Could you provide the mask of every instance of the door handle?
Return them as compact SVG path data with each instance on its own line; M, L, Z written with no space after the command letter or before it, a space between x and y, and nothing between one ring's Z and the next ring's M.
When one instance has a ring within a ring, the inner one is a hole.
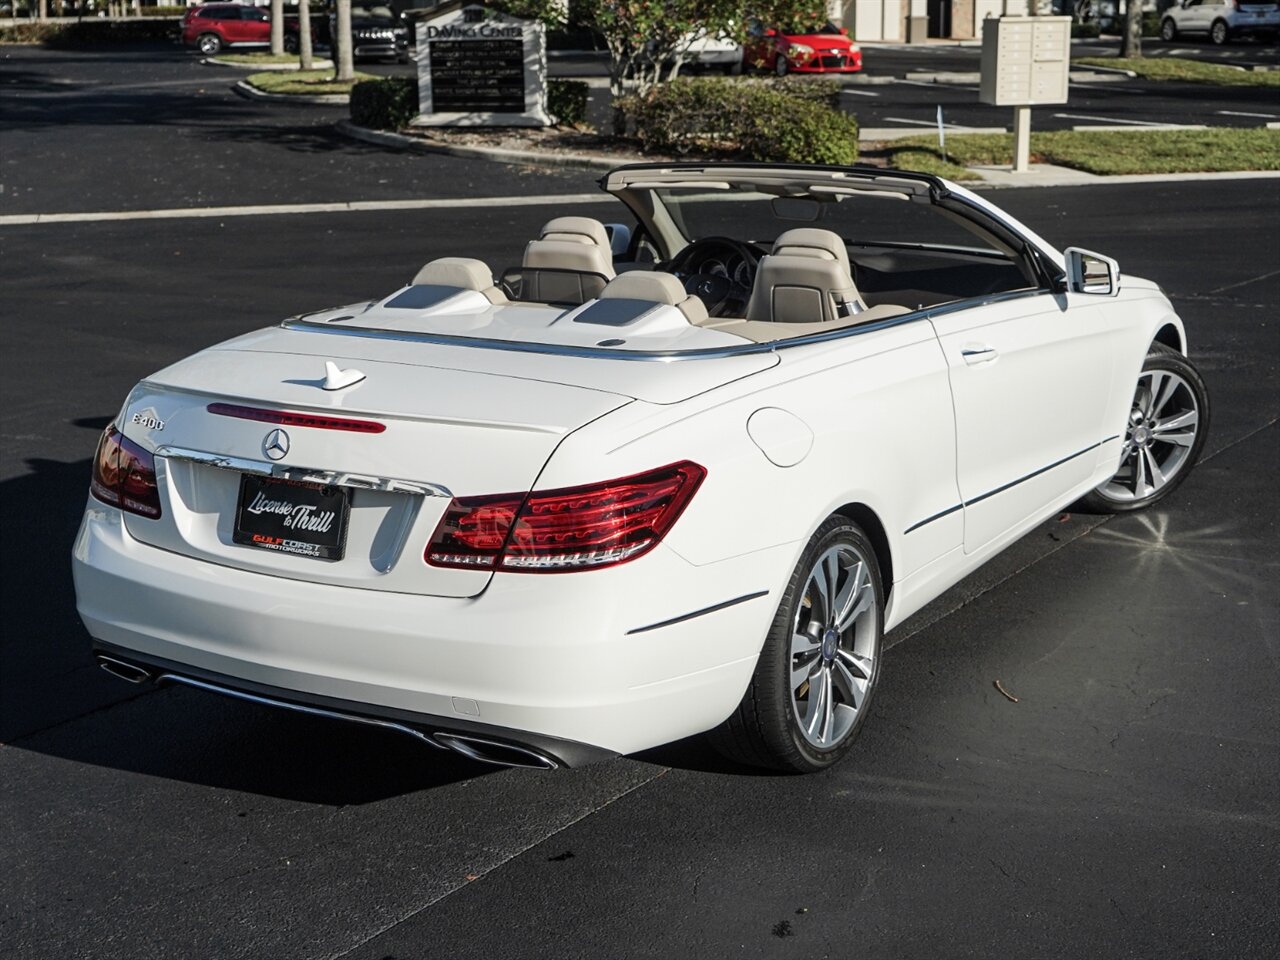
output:
M999 355L993 347L983 344L969 344L961 347L961 355L967 365L978 365L995 361Z

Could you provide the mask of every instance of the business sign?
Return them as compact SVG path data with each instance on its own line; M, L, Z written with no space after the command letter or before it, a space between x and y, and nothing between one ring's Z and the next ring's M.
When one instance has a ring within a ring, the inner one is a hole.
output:
M419 126L545 126L551 123L545 109L546 60L545 26L537 22L516 18L478 4L453 3L442 6L416 26L420 114L412 123Z

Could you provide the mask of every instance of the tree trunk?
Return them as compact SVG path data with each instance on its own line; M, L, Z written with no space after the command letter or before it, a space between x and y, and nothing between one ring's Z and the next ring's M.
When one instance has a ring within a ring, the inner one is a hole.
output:
M1142 58L1141 40L1142 36L1142 0L1128 0L1124 33L1122 38L1120 56L1124 58Z
M299 0L298 14L299 18L299 31L298 38L299 46L300 68L304 70L314 69L310 8L310 0Z
M273 55L279 56L284 54L284 19L283 0L271 0L270 15L271 19L270 42L270 50Z
M47 0L39 0L37 11L37 19L44 20L48 17L47 6Z
M339 81L349 81L354 79L354 67L351 24L351 0L337 0L334 35L332 41L336 68L335 79Z

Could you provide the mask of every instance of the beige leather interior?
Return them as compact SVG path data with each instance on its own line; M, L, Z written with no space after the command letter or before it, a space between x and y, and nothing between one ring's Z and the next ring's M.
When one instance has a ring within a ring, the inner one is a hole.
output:
M599 296L606 283L615 276L608 236L603 224L591 218L569 216L554 218L543 226L539 239L526 245L521 268L521 299L542 302L580 304Z
M842 239L834 232L813 228L799 228L784 232L775 241L772 253L761 259L746 313L746 320L784 324L833 324L848 325L867 321L867 306L858 291L852 275L847 249ZM906 307L889 307L894 313L907 313Z
M437 285L475 291L482 294L492 303L499 304L508 302L507 298L495 284L489 267L483 262L476 259L456 257L445 257L428 262L418 272L411 282L415 285Z
M617 276L606 285L599 295L599 299L628 299L652 302L673 306L680 310L691 324L703 324L708 318L707 310L701 299L686 292L680 280L672 274L659 271L632 271Z

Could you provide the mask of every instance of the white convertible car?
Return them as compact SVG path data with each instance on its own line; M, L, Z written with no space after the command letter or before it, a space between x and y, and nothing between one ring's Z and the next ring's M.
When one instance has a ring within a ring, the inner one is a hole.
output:
M409 284L375 301L303 315L204 350L143 380L102 437L73 563L79 610L103 667L129 681L183 684L247 700L392 728L482 761L553 768L639 750L705 731L731 758L780 770L815 771L844 755L870 710L885 632L1053 513L1081 498L1094 509L1133 510L1164 498L1192 469L1208 428L1208 395L1186 354L1184 327L1157 284L1121 274L1113 260L1073 248L1062 253L982 197L933 176L876 169L742 164L637 164L613 170L600 183L629 213L625 227L569 215L552 219L501 279L479 260L449 257L426 263Z

